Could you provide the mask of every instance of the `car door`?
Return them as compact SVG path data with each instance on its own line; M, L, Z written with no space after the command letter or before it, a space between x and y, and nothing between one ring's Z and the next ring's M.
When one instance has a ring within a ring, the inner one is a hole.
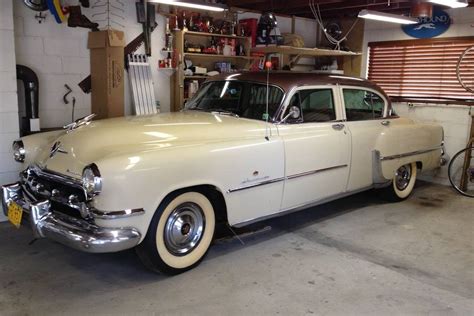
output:
M284 143L285 161L285 176L284 191L281 210L285 210L311 203L344 192L349 172L350 152L350 138L343 121L343 109L337 101L337 89L332 86L313 86L311 87L301 87L295 90L287 99L286 109L283 113L283 117L287 115L292 107L297 107L300 111L299 117L290 119L278 126L279 134Z
M370 88L349 86L341 86L340 91L341 100L344 107L346 123L348 132L351 137L352 148L351 157L351 167L347 187L347 191L357 191L372 186L373 182L373 153L377 148L378 142L382 141L383 136L391 127L391 121L386 118L387 105L388 103L385 97L378 92Z

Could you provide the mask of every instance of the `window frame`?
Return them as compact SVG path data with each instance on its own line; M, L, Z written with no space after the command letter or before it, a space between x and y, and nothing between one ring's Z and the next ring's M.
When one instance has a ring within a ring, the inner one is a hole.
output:
M300 115L302 119L298 120L288 120L282 124L321 124L339 122L344 120L345 113L341 107L339 93L337 85L308 85L302 86L294 87L287 95L283 103L281 111L279 115L280 122L285 116L290 102L294 95L300 91L305 90L331 90L332 92L334 106L336 117L336 119L334 120L322 122L305 122L304 119L303 114Z
M390 109L390 103L386 96L375 89L370 88L362 86L344 85L340 85L339 88L340 102L342 106L344 114L344 121L350 122L354 122L373 121L390 119L399 118L395 115L389 116ZM384 108L382 117L368 119L360 120L348 120L346 113L346 108L344 96L344 89L369 91L377 95L384 100Z

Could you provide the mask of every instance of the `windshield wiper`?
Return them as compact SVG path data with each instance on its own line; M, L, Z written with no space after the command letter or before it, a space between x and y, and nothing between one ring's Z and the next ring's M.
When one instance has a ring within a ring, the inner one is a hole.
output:
M225 115L232 116L238 118L239 118L239 115L235 113L221 109L214 109L209 112L214 113L216 113L221 115Z
M195 106L187 108L187 110L192 110L201 111L205 111L207 110L198 106Z

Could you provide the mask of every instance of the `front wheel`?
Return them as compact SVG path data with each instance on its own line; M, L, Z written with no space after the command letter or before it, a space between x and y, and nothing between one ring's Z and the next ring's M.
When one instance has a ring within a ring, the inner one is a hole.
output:
M392 181L391 185L383 189L384 197L389 200L394 202L403 200L407 198L412 192L416 181L417 173L417 168L416 163L411 163L402 166L398 168Z
M215 215L213 205L205 195L197 192L184 192L186 193L176 194L168 198L162 203L153 217L146 236L142 243L136 248L138 256L146 266L154 271L158 271L172 275L181 273L190 269L199 264L204 257L208 250L213 238L215 226Z

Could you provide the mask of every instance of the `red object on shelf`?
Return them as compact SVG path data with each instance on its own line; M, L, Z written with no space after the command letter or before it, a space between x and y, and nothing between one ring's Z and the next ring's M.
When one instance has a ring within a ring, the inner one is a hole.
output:
M254 18L250 18L248 19L243 19L239 20L239 22L242 26L243 27L245 32L245 36L250 36L252 39L252 47L255 47L256 43L257 34L257 30L258 20Z
M172 68L176 68L177 66L177 53L176 49L177 48L173 49L172 57L171 66Z

